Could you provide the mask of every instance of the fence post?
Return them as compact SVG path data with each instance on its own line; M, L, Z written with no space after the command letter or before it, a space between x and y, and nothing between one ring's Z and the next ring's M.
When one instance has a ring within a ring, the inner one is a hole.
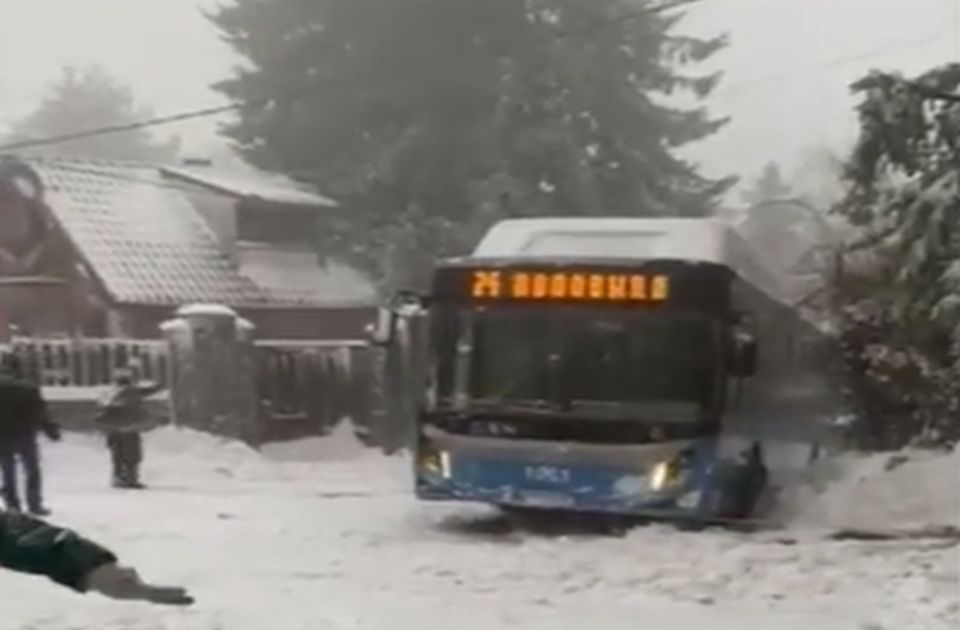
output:
M196 418L199 414L196 403L196 397L192 395L189 389L195 371L189 359L192 352L192 336L189 324L181 317L161 323L160 328L168 344L169 352L169 359L167 366L166 380L169 387L170 397L169 402L171 422L174 426L193 424L192 420Z
M177 318L163 324L162 328L170 345L171 394L175 420L179 424L241 439L256 444L259 440L259 420L252 338L253 326L227 307L216 305L190 305L177 310Z

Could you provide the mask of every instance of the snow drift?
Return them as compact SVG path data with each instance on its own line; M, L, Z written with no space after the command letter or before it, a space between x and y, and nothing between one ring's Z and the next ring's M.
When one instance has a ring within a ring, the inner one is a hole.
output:
M795 527L829 528L910 528L929 526L960 525L960 446L949 452L907 450L895 453L865 455L850 453L837 455L825 461L808 482L786 490L781 499L779 517Z
M272 460L283 461L315 462L322 461L340 461L360 458L374 453L373 449L366 446L358 439L353 423L348 420L343 420L328 435L321 437L313 437L287 442L282 442L267 444L260 449L263 455Z
M960 450L960 446L949 452L914 450L880 454L841 453L824 459L807 478L786 483L778 498L774 519L792 528L810 529L865 528L913 528L929 526L960 525ZM263 468L277 465L302 466L381 459L406 484L406 460L400 456L390 458L358 441L351 422L343 421L327 436L264 445L259 451L239 442L189 429L166 427L150 433L150 450L157 449L188 467L203 466L253 475L267 472Z
M122 492L109 487L108 457L101 437L67 432L62 443L44 444L49 499L57 520L106 543L151 580L187 585L198 598L195 608L180 610L125 604L55 588L46 580L0 571L2 627L30 629L99 628L106 630L261 630L403 630L430 626L475 629L573 630L591 625L602 630L636 629L639 619L649 628L756 630L952 629L958 627L956 548L935 540L881 542L837 541L825 537L723 531L681 532L669 526L641 527L623 537L550 535L521 531L495 532L444 527L451 517L469 517L469 506L417 503L411 495L409 459L358 450L347 423L330 437L272 445L259 452L244 445L196 431L166 427L146 435L145 492ZM957 452L948 456L917 452L892 461L890 456L838 458L830 485L808 487L801 516L813 521L846 520L860 513L891 521L901 509L912 509L912 520L940 520L955 498Z

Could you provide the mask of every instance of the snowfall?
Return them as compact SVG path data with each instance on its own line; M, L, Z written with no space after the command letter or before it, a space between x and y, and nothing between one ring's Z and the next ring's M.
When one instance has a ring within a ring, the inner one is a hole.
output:
M960 524L960 450L947 454L911 452L892 460L890 455L836 457L824 477L792 490L784 500L785 530L748 533L727 531L683 532L664 525L647 525L617 536L585 532L539 532L505 526L501 516L482 507L418 503L411 495L410 465L406 457L384 457L357 444L345 424L333 436L266 447L260 451L200 433L167 427L148 435L144 477L150 488L140 492L108 488L107 455L96 436L72 434L59 444L44 444L47 495L55 520L109 546L150 581L186 585L198 600L190 608L167 608L75 594L41 578L0 571L0 625L5 630L201 630L446 629L589 629L831 630L932 629L960 627L959 548L950 540L834 541L826 533L843 526L898 527Z

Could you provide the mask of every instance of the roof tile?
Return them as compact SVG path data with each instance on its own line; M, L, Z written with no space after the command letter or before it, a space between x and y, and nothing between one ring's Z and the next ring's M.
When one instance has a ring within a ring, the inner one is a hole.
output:
M372 286L361 274L340 264L321 268L309 253L293 255L268 250L242 253L239 265L226 256L213 232L181 186L174 185L163 169L154 166L59 158L34 158L27 161L45 183L47 206L117 303L176 306L194 302L221 303L236 307L261 305L322 307L340 304L371 303L375 296Z
M268 303L268 299L252 280L243 276L224 256L214 236L182 191L163 187L163 181L156 168L145 166L116 165L68 160L44 159L29 161L47 186L47 202L53 213L87 261L93 266L107 289L119 303L175 305L196 301L223 302L238 306Z

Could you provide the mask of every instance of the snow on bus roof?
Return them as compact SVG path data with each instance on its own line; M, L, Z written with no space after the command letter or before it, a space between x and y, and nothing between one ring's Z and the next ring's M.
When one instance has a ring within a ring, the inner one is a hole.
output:
M719 220L707 219L569 218L543 218L539 219L511 219L497 223L480 243L473 253L474 257L492 257L535 258L565 256L570 257L636 258L640 259L663 258L696 260L706 262L727 263L729 255L729 226Z
M770 272L759 263L748 244L728 222L714 218L646 218L592 217L588 218L537 218L504 220L494 225L474 250L472 258L540 259L545 258L610 258L643 260L664 259L721 264L733 270L746 280L777 295L781 294L779 284Z

